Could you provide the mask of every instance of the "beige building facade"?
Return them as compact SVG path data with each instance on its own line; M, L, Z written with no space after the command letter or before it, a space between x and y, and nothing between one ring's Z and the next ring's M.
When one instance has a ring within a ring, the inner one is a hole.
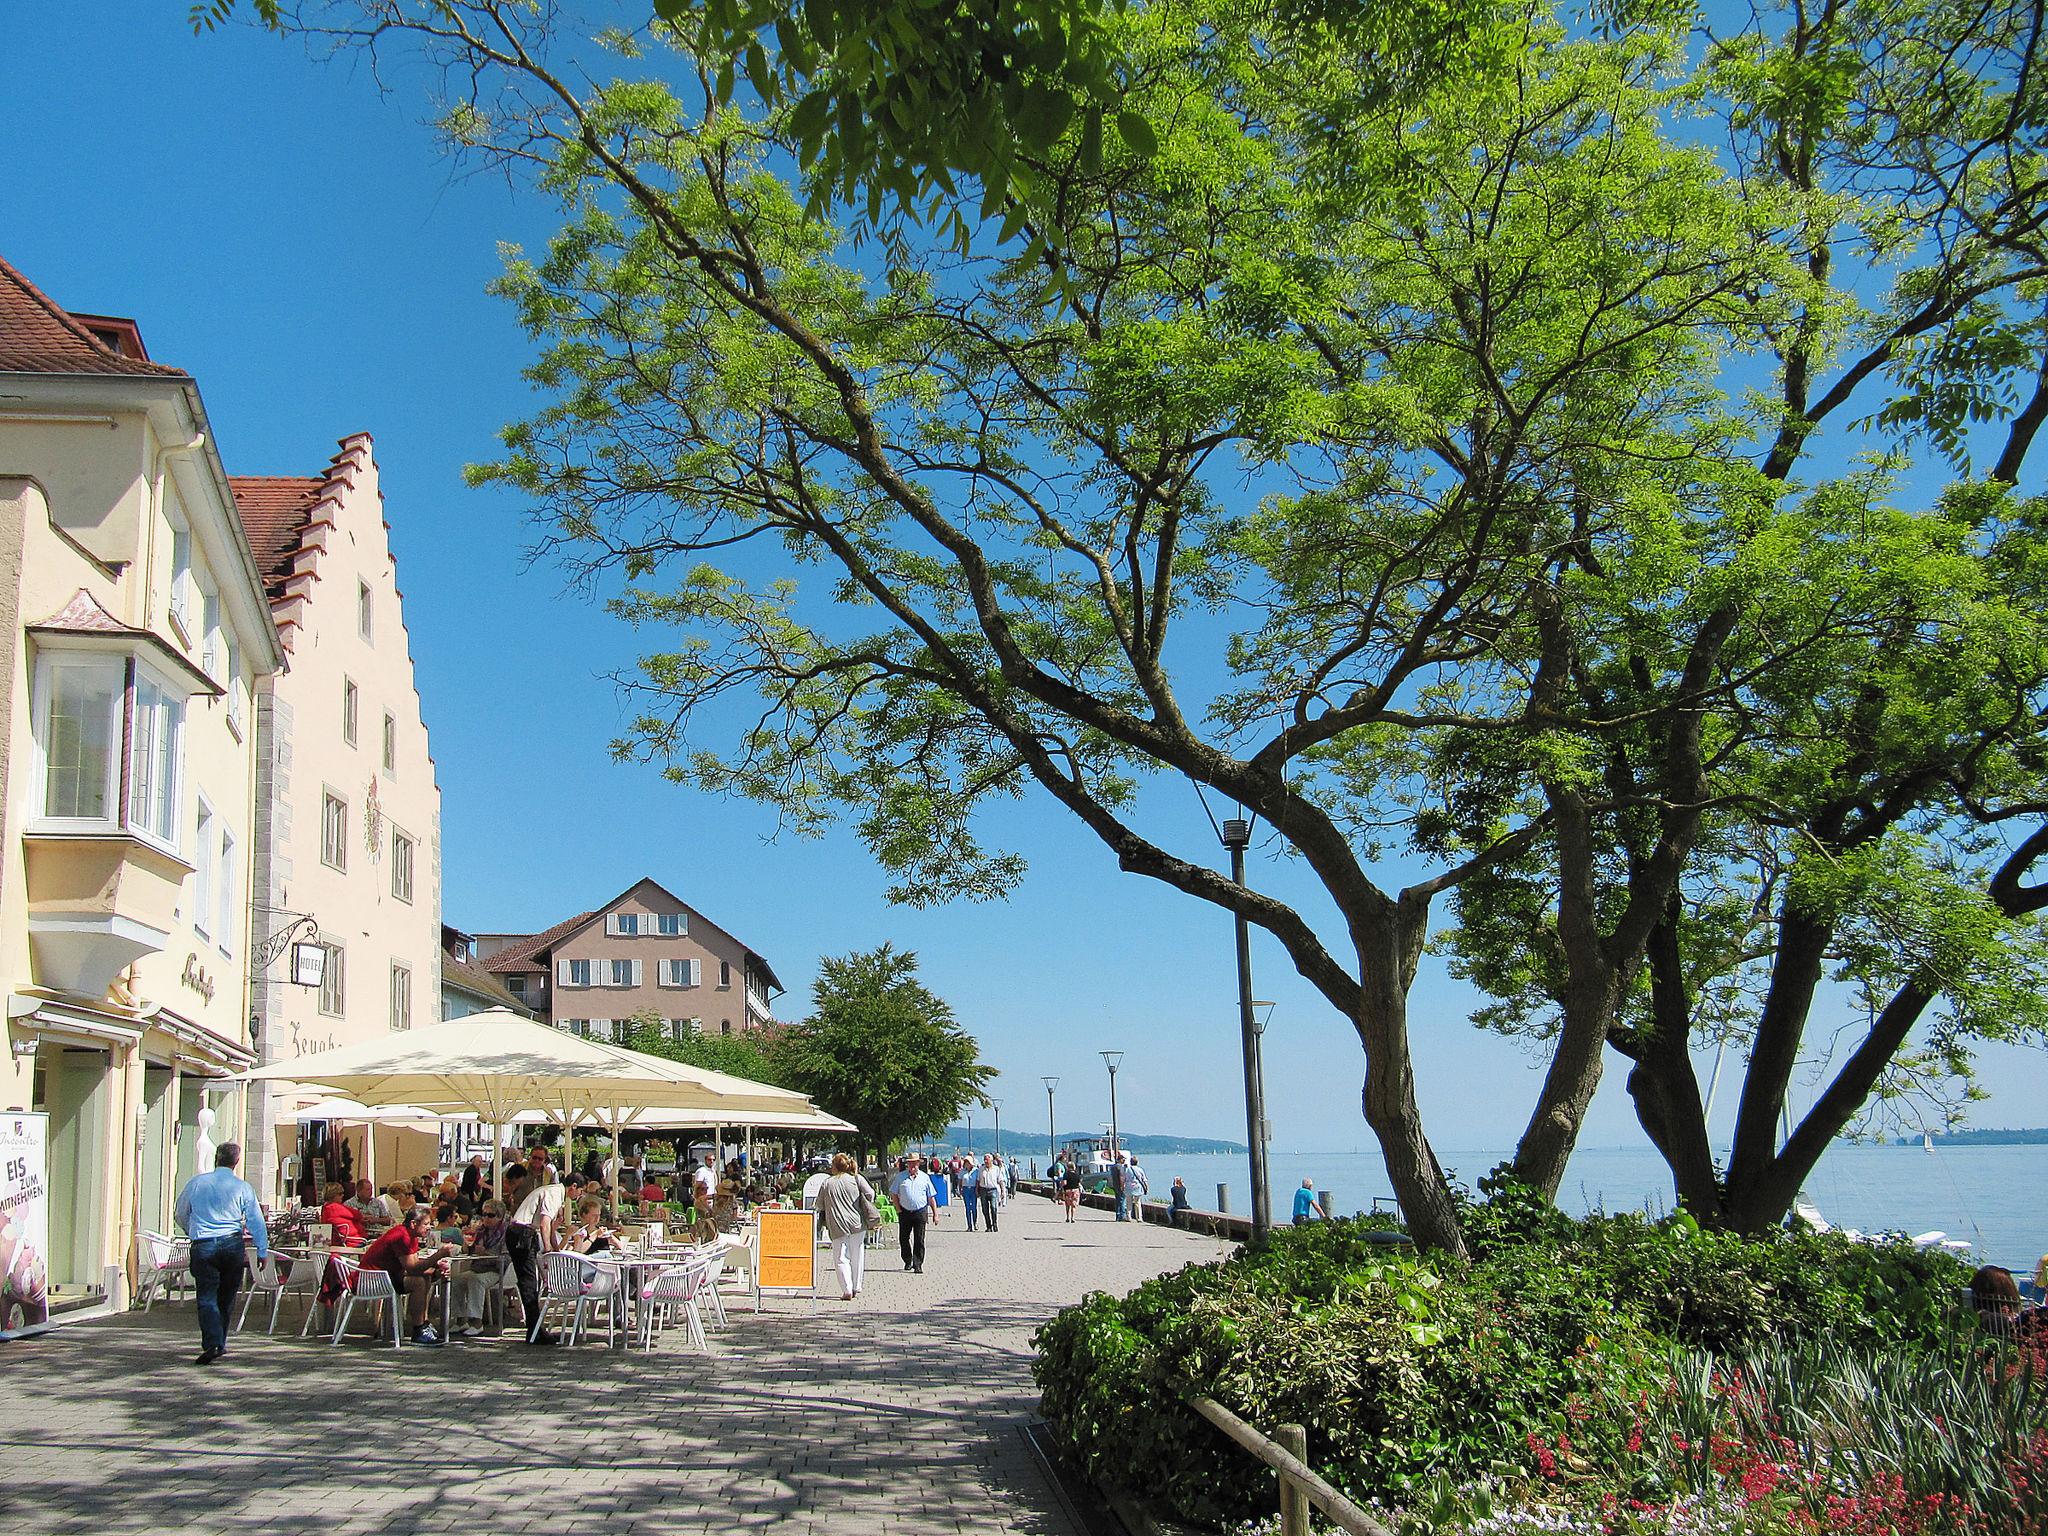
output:
M360 432L344 438L324 471L311 477L237 477L232 483L286 657L286 668L260 688L255 699L258 927L281 956L256 982L253 1001L257 1049L265 1065L438 1020L442 987L440 794L417 688L372 438ZM250 1108L248 1175L265 1200L287 1189L306 1159L325 1156L324 1142L301 1144L293 1090L271 1090ZM323 951L319 985L304 985L289 960L300 942Z
M689 1032L730 1034L773 1024L772 998L782 987L765 959L652 879L643 879L602 907L579 914L537 935L476 934L477 966L495 976L538 1017L574 1033L604 1039L623 1039L629 1019L650 1014L674 1037Z
M0 720L0 973L5 976L7 1057L0 1065L0 1115L46 1116L48 1251L27 1260L12 1248L11 1295L21 1297L39 1263L54 1307L119 1295L140 1231L168 1231L175 1192L214 1141L239 1135L244 1108L227 1075L250 1065L251 884L255 860L256 700L282 661L278 639L194 380L149 359L133 322L68 312L0 261Z

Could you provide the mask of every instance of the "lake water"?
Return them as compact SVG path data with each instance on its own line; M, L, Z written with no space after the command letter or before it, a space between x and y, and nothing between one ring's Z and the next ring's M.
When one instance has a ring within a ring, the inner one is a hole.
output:
M1973 1243L1982 1260L2007 1265L2024 1279L2048 1249L2048 1145L1937 1147L1838 1144L1826 1154L1806 1184L1807 1197L1838 1227L1917 1234L1936 1229ZM1574 1154L1559 1192L1560 1204L1577 1215L1593 1209L1668 1212L1674 1203L1668 1169L1650 1147L1583 1147ZM1287 1221L1294 1191L1304 1177L1329 1193L1338 1212L1349 1215L1393 1194L1378 1152L1319 1154L1274 1151L1270 1158L1275 1219ZM1249 1163L1244 1155L1149 1156L1142 1161L1155 1198L1162 1198L1176 1175L1185 1180L1195 1207L1215 1208L1218 1182L1230 1186L1229 1208L1240 1215L1249 1212ZM1446 1168L1471 1185L1510 1153L1448 1149L1438 1153Z

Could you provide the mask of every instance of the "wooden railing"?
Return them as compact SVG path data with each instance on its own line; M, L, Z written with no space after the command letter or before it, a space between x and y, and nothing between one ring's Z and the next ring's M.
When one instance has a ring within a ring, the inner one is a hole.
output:
M1280 1479L1281 1536L1309 1536L1309 1507L1312 1503L1335 1525L1354 1536L1393 1536L1389 1529L1317 1474L1306 1462L1306 1431L1301 1425L1280 1425L1276 1437L1269 1437L1210 1397L1191 1397L1189 1406L1223 1433L1275 1471Z

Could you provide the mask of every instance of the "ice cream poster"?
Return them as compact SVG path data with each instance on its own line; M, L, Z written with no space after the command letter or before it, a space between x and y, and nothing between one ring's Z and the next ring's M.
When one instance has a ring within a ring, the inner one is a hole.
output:
M47 1280L49 1241L47 1115L8 1110L0 1113L0 1335L48 1320Z

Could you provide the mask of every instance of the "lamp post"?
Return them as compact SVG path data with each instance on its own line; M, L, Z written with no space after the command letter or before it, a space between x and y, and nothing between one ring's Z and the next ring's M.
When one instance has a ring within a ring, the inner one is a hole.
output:
M1261 1245L1270 1238L1272 1227L1271 1204L1267 1165L1261 1043L1262 1025L1255 1013L1251 973L1249 923L1243 912L1235 913L1235 930L1238 994L1249 1145L1252 1241ZM1220 829L1222 842L1230 854L1232 880L1241 887L1245 885L1245 853L1251 838L1250 820L1240 817L1224 820Z
M1060 1080L1057 1076L1045 1076L1041 1078L1048 1095L1048 1169L1057 1158L1056 1139L1055 1100L1055 1091Z
M1125 1052L1104 1050L1100 1052L1108 1070L1110 1095L1110 1151L1112 1158L1119 1149L1115 1076Z
M974 1147L972 1128L972 1114L970 1109L965 1110L966 1138L968 1155L972 1158Z
M994 1120L995 1155L1000 1163L1002 1154L1000 1134L1000 1111L1002 1100L995 1098L989 1098L984 1101L991 1107Z

